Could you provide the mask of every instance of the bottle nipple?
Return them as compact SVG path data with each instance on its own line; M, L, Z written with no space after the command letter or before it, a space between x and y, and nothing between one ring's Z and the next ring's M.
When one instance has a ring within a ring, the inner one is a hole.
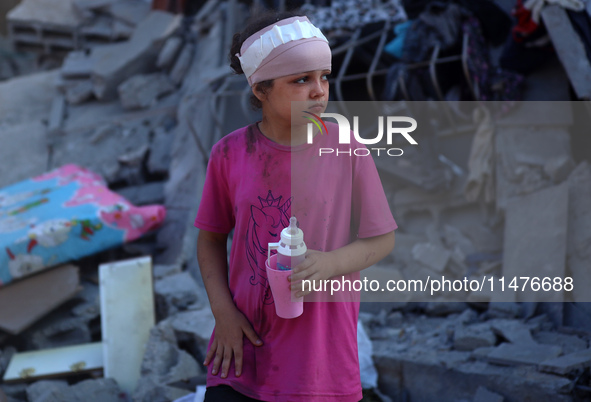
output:
M288 233L292 235L296 235L298 232L297 222L297 218L294 216L293 215L290 219L290 222L289 229Z

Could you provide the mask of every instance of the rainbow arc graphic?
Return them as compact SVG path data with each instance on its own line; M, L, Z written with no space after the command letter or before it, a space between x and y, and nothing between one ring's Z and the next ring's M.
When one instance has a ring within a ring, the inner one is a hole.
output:
M317 126L322 136L322 127L325 127L324 128L324 132L328 135L328 131L326 126L322 119L317 115L308 111L303 111L303 112L308 114L312 116L313 117L306 116L302 116L308 119ZM321 128L320 124L323 124Z

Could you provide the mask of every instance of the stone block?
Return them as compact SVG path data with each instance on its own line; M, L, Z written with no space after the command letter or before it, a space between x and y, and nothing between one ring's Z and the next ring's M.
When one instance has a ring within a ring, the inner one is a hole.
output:
M67 80L70 82L66 82L64 86L65 94L66 101L70 104L79 104L85 102L93 97L93 88L92 84L90 80Z
M558 346L541 345L533 343L512 344L504 343L495 348L488 354L487 359L490 363L494 363L504 365L520 365L524 364L529 365L537 365L546 360L558 357L562 352L562 348Z
M544 331L538 331L534 333L534 340L541 344L560 346L562 347L565 354L570 354L586 350L588 347L587 341L575 335L570 335L556 332Z

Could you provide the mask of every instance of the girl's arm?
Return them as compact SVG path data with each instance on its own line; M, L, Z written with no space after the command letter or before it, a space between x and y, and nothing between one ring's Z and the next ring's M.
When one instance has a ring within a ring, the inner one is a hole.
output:
M322 252L314 250L310 250L306 255L305 260L294 268L291 277L291 282L297 282L292 285L292 289L296 290L296 297L307 295L310 291L302 292L302 282L298 282L304 279L313 280L323 280L355 272L360 271L380 261L393 250L395 242L394 230L392 232L377 236L368 238L359 239L341 248L328 252Z
M240 377L242 369L243 347L243 337L246 336L255 346L261 346L262 342L244 315L238 310L233 301L228 285L227 250L227 234L222 234L200 230L197 245L197 253L200 270L215 320L215 333L213 342L205 358L204 365L209 365L213 358L212 374L216 375L221 365L221 378L227 377L232 358L235 358L235 375Z

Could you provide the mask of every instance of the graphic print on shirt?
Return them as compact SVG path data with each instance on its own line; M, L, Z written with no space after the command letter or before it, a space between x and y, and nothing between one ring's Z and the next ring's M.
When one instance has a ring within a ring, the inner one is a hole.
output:
M281 202L284 196L274 197L270 189L266 198L258 197L261 206L251 204L251 214L248 225L246 251L249 264L253 274L250 278L250 283L255 286L262 285L265 291L264 296L264 304L273 304L272 295L267 280L267 275L265 270L265 266L258 263L258 254L267 258L268 242L275 242L279 241L281 230L289 224L289 214L292 198L287 199L283 204Z

